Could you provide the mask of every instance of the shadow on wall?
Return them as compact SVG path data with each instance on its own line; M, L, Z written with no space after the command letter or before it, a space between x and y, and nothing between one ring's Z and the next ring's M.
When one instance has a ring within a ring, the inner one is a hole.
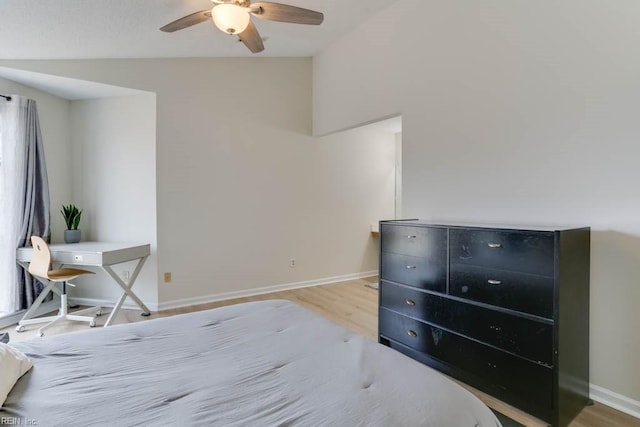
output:
M629 355L640 354L640 336L637 332L637 326L640 322L640 236L614 231L591 231L591 311L590 315L591 339L590 344L592 383L607 388L617 384L627 384L626 390L614 390L633 399L640 400L640 385L628 375L638 367Z
M362 258L361 265L361 271L367 271L367 269L371 270L371 259L375 259L375 270L379 270L378 260L379 240L379 236L374 236L370 234L367 242L365 251Z
M635 295L639 298L627 303L640 308L640 235L635 235L613 231L602 231L592 230L591 237L591 275L592 293L594 286L596 290L603 287L606 293L615 293L625 297ZM617 307L607 307L606 308L614 311ZM637 310L640 316L640 309Z

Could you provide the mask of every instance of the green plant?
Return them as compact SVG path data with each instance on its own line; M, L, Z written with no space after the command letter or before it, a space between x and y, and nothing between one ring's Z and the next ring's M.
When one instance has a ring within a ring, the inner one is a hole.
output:
M68 230L77 230L81 217L83 211L78 209L74 204L70 204L67 206L62 205L62 209L61 212L65 221Z

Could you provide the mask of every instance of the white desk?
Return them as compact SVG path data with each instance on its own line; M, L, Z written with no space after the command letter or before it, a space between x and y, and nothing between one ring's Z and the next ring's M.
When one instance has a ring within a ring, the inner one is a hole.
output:
M118 300L105 323L105 327L111 325L117 313L128 296L141 308L144 316L148 316L150 311L131 289L138 275L150 253L150 244L139 245L128 243L82 242L72 244L53 244L49 246L52 257L52 268L60 268L64 265L71 266L91 266L100 268L108 274L121 287L124 292ZM111 269L112 265L138 260L135 268L127 283ZM29 319L40 305L50 290L55 291L54 282L49 282L41 294L27 311L22 320ZM28 264L31 259L32 247L16 249L16 260L23 268L28 269Z

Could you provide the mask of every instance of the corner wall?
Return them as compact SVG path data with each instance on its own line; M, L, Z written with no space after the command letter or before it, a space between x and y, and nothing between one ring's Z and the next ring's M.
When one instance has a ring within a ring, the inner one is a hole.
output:
M70 132L72 144L74 178L72 187L74 203L83 210L81 226L83 240L144 243L151 244L151 254L135 283L135 293L151 307L157 307L158 300L156 205L156 99L154 94L75 101L71 101L70 116ZM107 274L100 271L96 277L84 279L86 286L78 286L74 291L74 296L80 298L116 301L122 292ZM121 276L126 269L132 274L136 263L127 263L114 266L114 271Z
M194 303L282 286L296 286L334 279L374 274L377 268L376 243L371 236L369 223L393 216L393 187L388 181L393 175L393 156L389 160L384 153L393 152L394 136L376 137L363 129L319 139L311 136L311 60L307 58L226 58L216 59L25 61L0 61L3 66L153 92L157 94L157 134L156 159L158 278L162 280L164 272L172 272L172 283L158 283L158 301L161 308ZM288 267L292 258L296 258L296 268ZM119 165L109 165L118 174Z
M565 0L552 3L503 0L483 1L455 0L449 1L399 0L314 58L314 133L324 134L399 113L403 116L403 216L442 221L465 221L520 224L588 225L592 227L591 280L591 378L597 399L640 416L640 384L637 380L640 340L635 325L640 324L640 220L640 199L638 195L640 144L638 111L640 56L631 54L640 44L640 5L633 1L618 1L615 6L596 0Z

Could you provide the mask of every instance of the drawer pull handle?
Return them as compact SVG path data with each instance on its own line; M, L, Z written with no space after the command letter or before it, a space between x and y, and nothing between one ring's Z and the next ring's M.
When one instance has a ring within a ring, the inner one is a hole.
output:
M488 283L492 285L501 285L502 283L502 281L498 280L494 280L490 279L489 281L488 279Z
M488 363L487 362L488 366L494 369L497 368L497 365L489 362Z
M407 333L409 336L413 337L417 337L417 333L416 332L412 330L408 330Z
M410 299L406 299L405 301L407 305L411 306L415 306L416 305L415 301L414 301Z
M489 328L490 329L497 332L499 332L503 329L501 327L497 326L490 325Z
M407 264L406 269L415 269L418 267L415 265L408 265Z
M493 248L501 248L502 246L502 244L498 243L488 243L488 247Z
M417 235L410 235L406 236L408 239L413 239L417 238Z

